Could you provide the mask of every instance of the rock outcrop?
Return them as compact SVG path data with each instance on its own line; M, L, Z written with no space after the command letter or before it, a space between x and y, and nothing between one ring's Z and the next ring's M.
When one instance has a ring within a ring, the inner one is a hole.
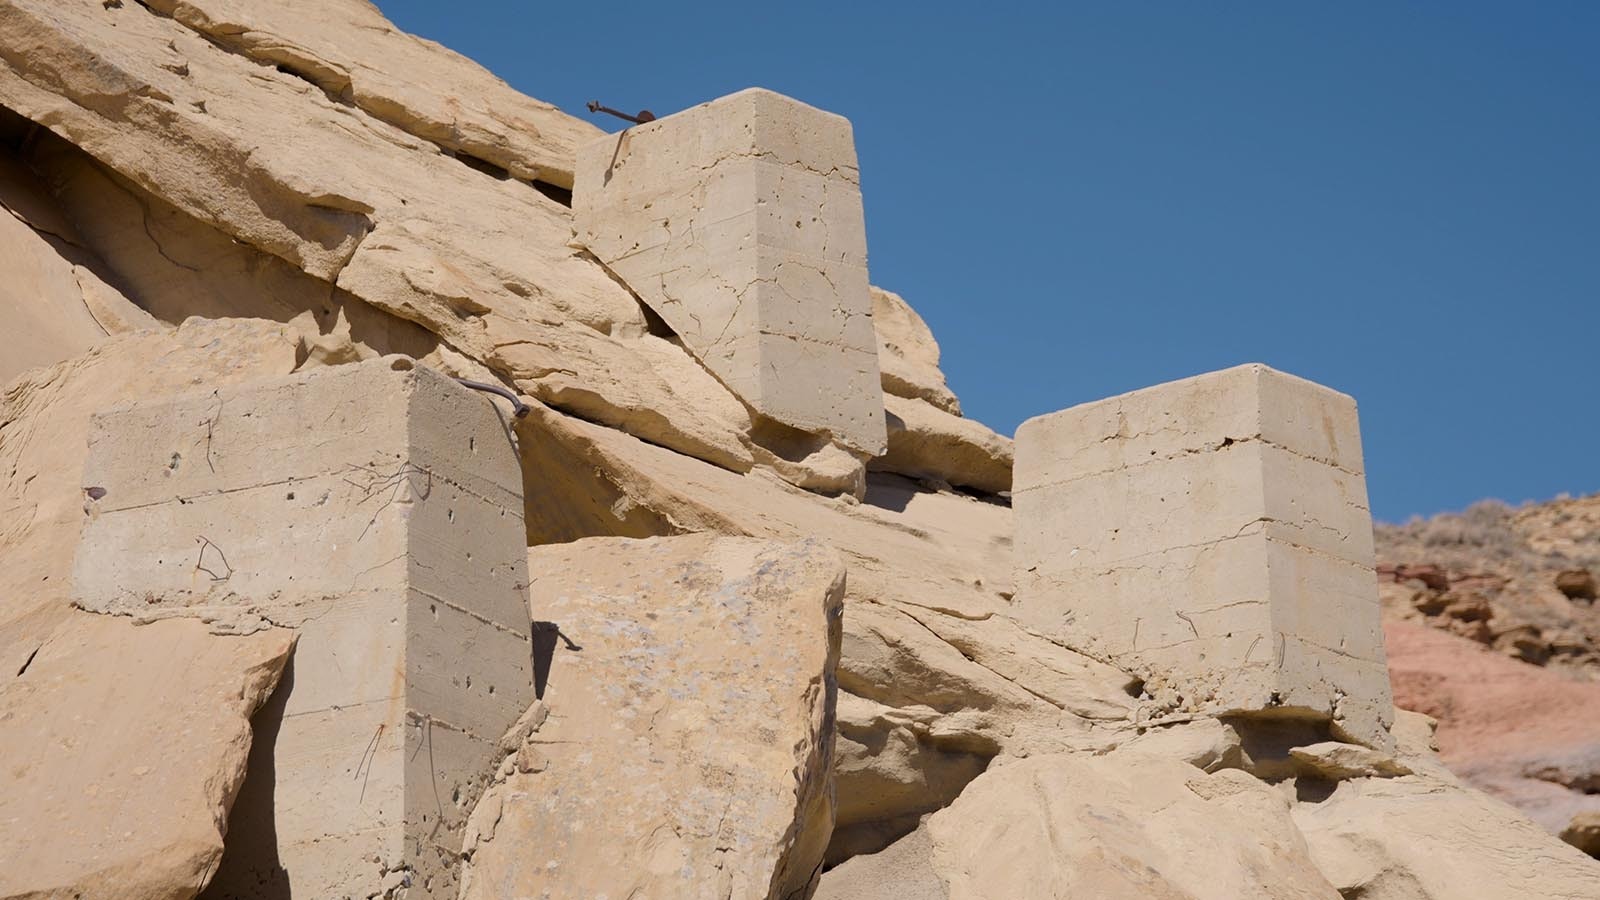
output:
M1263 898L1334 900L1340 896L1314 866L1304 841L1290 820L1290 801L1264 783L1236 769L1207 774L1182 762L1141 755L1113 759L1049 755L1013 762L981 776L952 806L928 817L916 835L884 851L882 862L860 857L828 873L818 897L833 900L872 896L870 884L885 867L918 871L920 897L960 900L1092 897L1109 900Z
M0 788L0 897L156 900L193 897L209 880L223 854L227 815L241 784L251 739L250 718L275 687L295 641L292 632L275 629L243 637L213 635L197 620L136 626L127 620L65 611L58 615L38 613L0 626L0 646L25 657L16 669L7 664L0 682L0 759L6 760Z
M874 286L871 290L873 319L877 340L882 388L887 395L923 400L952 415L961 416L960 402L948 387L939 365L941 352L933 334L919 314L900 295Z
M1386 626L1396 702L1439 719L1437 738L1442 759L1465 780L1515 806L1552 834L1559 834L1579 816L1600 812L1600 683L1578 681L1499 655L1463 638L1405 622L1390 622Z
M477 900L516 896L774 897L805 897L818 875L833 823L834 680L839 651L845 572L838 555L815 543L792 544L698 535L652 540L590 539L530 551L530 605L539 630L534 650L546 718L526 737L516 734L503 778L477 807L467 848L471 861L462 897Z
M713 896L746 898L1123 896L1309 898L1600 897L1593 863L1516 812L1456 782L1428 747L1425 722L1388 705L1353 403L1333 392L1251 367L1249 391L1198 392L1176 418L1057 415L1047 461L1126 490L1074 497L1061 478L1020 471L1014 515L1011 441L962 416L927 324L898 296L869 287L849 123L768 91L745 92L615 136L520 94L462 56L396 30L365 0L0 1L0 251L18 259L0 293L0 439L0 839L0 896L269 897ZM1454 559L1407 558L1407 613L1470 635L1566 669L1588 651L1535 620L1503 632L1502 594L1479 603ZM1589 609L1582 510L1523 535L1548 556L1547 613ZM1188 539L1254 549L1203 571L1077 584L1073 566L1182 553ZM1447 759L1468 716L1436 703ZM1250 664L1248 689L1228 691L1226 658ZM450 382L449 375L519 397L511 404ZM1162 497L1189 503L1184 516L1156 515ZM717 173L673 168L700 153Z

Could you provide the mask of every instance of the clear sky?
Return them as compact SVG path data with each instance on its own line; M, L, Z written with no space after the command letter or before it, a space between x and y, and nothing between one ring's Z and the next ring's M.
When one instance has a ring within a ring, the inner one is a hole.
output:
M521 90L583 116L586 100L663 115L751 85L768 87L851 118L860 155L873 282L904 295L930 324L944 351L944 368L968 415L1008 434L1029 416L1241 362L1259 361L1352 393L1359 401L1373 512L1386 521L1462 507L1483 496L1517 501L1600 491L1600 2L1098 3L526 3L507 0L378 0L395 23L473 57Z

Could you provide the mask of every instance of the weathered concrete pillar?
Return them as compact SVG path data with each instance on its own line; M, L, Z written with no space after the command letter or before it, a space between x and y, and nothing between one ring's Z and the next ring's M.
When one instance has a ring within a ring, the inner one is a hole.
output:
M1108 659L1145 677L1152 692L1172 698L1184 709L1325 718L1350 739L1386 747L1392 710L1374 574L1374 553L1355 402L1347 396L1256 363L1175 382L1031 419L1018 429L1014 500L1019 571L1018 616L1031 626L1071 647Z
M533 700L520 469L501 418L487 398L406 361L379 360L126 406L103 413L93 423L85 484L94 498L75 566L76 594L87 609L140 616L199 615L221 628L248 629L263 620L299 630L296 656L269 708L280 713L269 723L257 718L257 742L211 895L233 897L366 897L407 882L411 897L455 897L461 826L498 761L495 742Z
M851 127L848 120L765 90L751 89L596 140L579 149L573 203L578 241L627 283L681 337L686 348L755 411L806 432L828 432L842 444L875 456L885 448L885 424L868 284L864 220Z

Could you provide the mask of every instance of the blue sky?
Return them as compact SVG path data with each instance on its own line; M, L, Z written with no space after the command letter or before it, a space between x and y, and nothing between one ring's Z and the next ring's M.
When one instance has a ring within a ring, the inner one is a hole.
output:
M1359 402L1374 515L1388 521L1462 507L1483 496L1517 501L1600 491L1600 3L1236 3L1230 4L632 3L537 5L498 0L379 0L392 21L473 57L521 90L583 116L587 99L664 114L755 84L849 116L860 155L873 282L903 294L929 322L944 349L944 367L968 414L1007 434L1027 417L1208 370L1257 360L1352 393Z

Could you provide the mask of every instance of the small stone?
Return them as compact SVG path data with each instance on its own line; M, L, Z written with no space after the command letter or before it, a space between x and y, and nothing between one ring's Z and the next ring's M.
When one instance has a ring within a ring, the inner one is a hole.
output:
M1290 749L1290 755L1301 774L1331 780L1341 780L1358 777L1395 777L1413 774L1411 769L1388 754L1362 746L1333 741L1328 741Z
M1600 587L1597 583L1596 576L1587 569L1561 571L1555 578L1555 586L1569 599L1581 599L1594 601L1600 593Z
M525 774L541 772L548 767L548 759L542 750L532 744L525 744L516 754L514 758L517 771Z
M1561 840L1600 860L1600 811L1586 811L1575 814L1568 825L1560 834Z

